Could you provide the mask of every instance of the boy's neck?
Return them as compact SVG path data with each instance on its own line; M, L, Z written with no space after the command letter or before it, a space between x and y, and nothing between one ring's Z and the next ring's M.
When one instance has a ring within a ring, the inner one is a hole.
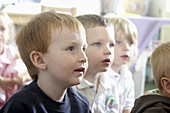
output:
M57 86L55 88L54 85L50 84L51 83L41 84L44 82L40 82L38 79L37 82L37 83L41 90L48 96L52 99L56 101L60 102L64 101L64 97L67 90L68 89L64 89L57 87L59 85L55 85Z
M162 93L163 96L170 98L170 94L164 91Z
M100 74L98 73L94 75L88 74L87 74L83 77L89 82L96 85L96 94L98 92L99 80L100 75L99 77Z
M117 66L113 64L111 67L115 72L120 74L120 72L121 66Z
M99 73L92 73L86 72L85 76L84 77L86 80L93 84L96 84L97 85L99 77Z
M59 102L64 102L64 100L66 89L65 91L61 96L60 95L58 99L54 99Z

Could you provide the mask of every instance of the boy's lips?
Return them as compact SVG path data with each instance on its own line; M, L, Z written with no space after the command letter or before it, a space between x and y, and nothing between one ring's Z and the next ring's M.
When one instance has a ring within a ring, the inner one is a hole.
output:
M127 55L123 55L120 57L129 58L129 56Z
M101 62L104 62L102 63L109 65L111 62L109 58L107 58Z
M121 58L125 59L123 60L128 60L129 58L129 56L127 55L122 55Z
M84 74L85 70L85 68L83 67L77 69L75 69L74 72L82 74Z

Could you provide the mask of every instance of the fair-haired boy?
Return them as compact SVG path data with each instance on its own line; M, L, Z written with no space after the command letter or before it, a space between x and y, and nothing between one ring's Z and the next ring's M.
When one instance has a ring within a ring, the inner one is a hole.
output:
M129 69L129 65L133 63L135 57L137 53L136 54L137 48L137 29L135 25L131 21L124 17L108 14L104 16L109 19L113 25L114 26L115 34L115 43L115 55L114 60L111 66L106 73L108 75L115 81L119 91L119 113L130 113L131 110L134 104L134 82L133 80L131 71Z
M115 41L113 37L114 37L114 29L112 25L107 19L100 16L91 14L87 15L78 16L77 18L83 25L85 27L86 33L87 42L88 46L86 52L87 57L89 66L81 84L76 86L75 88L87 97L90 103L90 107L93 113L117 113L118 111L118 96L116 92L116 90L114 82L111 82L108 76L101 74L101 72L105 72L111 64L113 60L114 56L114 49Z
M87 68L87 59L84 51L87 47L87 44L85 36L85 32L83 27L79 21L75 18L71 16L50 11L41 13L36 16L29 22L26 25L22 26L16 37L16 41L22 59L26 65L30 75L34 81L30 84L21 88L17 93L12 96L2 108L0 111L0 113L62 113L91 113L91 112L88 106L88 102L87 98L70 87L74 85L80 84L82 77L85 72Z
M170 41L168 41L161 44L153 50L150 61L152 70L154 77L155 82L158 88L160 93L153 93L142 96L137 99L136 98L135 104L133 108L131 113L169 113L170 111L170 62L169 64L170 56Z

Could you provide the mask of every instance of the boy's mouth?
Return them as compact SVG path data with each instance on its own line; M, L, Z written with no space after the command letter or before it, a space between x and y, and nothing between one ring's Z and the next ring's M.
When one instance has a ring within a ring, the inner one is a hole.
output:
M126 58L130 57L127 55L122 55L121 57Z
M102 62L106 64L110 64L111 60L110 62L110 59L106 58L108 59L103 60Z
M85 68L82 67L82 68L75 69L74 71L80 73L82 72L83 74L85 72Z

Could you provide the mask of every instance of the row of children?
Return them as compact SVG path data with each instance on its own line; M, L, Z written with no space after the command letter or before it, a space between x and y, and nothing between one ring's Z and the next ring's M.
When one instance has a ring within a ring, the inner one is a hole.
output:
M71 16L50 11L51 12L44 12L36 16L29 22L25 25L22 26L16 36L16 41L22 59L27 67L29 74L33 80L30 84L23 87L7 101L0 111L0 113L36 113L34 112L41 113L56 113L60 112L67 113L127 113L133 112L138 113L135 109L139 107L138 102L134 104L134 85L131 72L129 71L128 66L136 54L137 44L137 30L134 24L127 19L120 17L113 17L109 15L103 17L96 15L87 15L79 16L75 18ZM165 81L169 80L166 75ZM139 104L143 104L143 102L139 102Z

